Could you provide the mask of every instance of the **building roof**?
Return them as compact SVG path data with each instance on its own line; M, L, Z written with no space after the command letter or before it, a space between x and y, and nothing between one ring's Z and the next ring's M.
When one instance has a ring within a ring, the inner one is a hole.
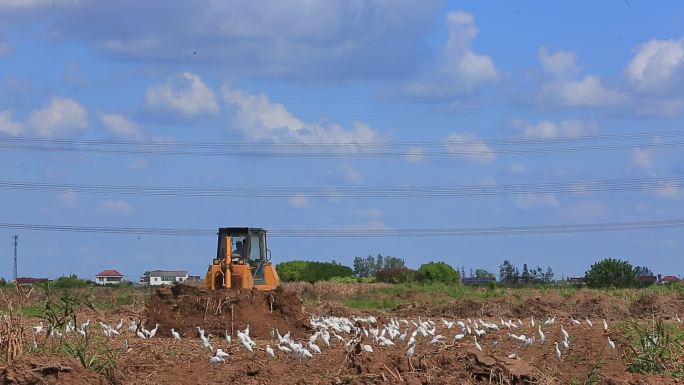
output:
M106 270L104 270L96 275L96 277L123 277L123 274L122 274L116 270L110 269Z
M681 281L681 279L677 277L672 275L668 275L661 278L661 282L676 282Z
M183 277L187 275L187 271L169 271L159 270L149 271L149 277Z
M24 284L43 283L48 282L48 278L43 278L23 277L17 277L15 281L16 284Z

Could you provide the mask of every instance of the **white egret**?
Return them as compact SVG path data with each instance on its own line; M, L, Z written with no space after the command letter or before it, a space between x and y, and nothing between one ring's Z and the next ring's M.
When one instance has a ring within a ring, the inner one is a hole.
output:
M171 333L174 339L176 340L180 340L181 338L179 333L172 328L171 331Z
M212 356L211 358L210 356L209 363L212 365L220 364L221 363L225 363L225 361L222 357Z
M370 345L366 344L365 343L362 347L362 350L368 353L373 353L373 349Z
M482 352L483 350L480 344L478 343L477 338L478 337L474 337L474 342L476 349Z
M606 331L608 331L608 323L606 319L604 317L603 321L604 329Z
M555 351L557 359L560 360L561 358L561 352L558 345L558 342L554 342L555 347Z
M220 357L225 359L229 357L229 354L223 351L222 349L218 348L215 352L215 356Z
M610 336L608 336L608 343L609 347L613 350L615 350L616 346L615 347L615 342L611 340Z
M270 345L267 345L266 348L266 353L271 357L275 357L275 353L273 349L272 349Z

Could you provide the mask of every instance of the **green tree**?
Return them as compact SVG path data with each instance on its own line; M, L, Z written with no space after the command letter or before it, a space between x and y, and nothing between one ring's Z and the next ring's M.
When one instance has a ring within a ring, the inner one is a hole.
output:
M79 288L88 286L88 281L79 278L74 274L67 276L63 276L56 279L52 282L52 286L56 288Z
M646 266L639 266L635 269L637 277L651 277L655 275L651 269Z
M495 278L495 275L492 273L484 269L476 269L474 275L475 273L475 277L480 278Z
M460 281L460 273L448 264L444 262L430 262L421 265L415 277L420 281L429 282L456 283Z
M532 276L531 278L530 272L526 263L523 266L522 276L522 280L524 283L528 283L532 281Z
M547 269L543 276L543 280L545 283L549 283L553 282L554 276L554 274L550 266L547 266Z
M295 260L281 263L276 266L276 270L281 280L289 282L296 281L304 281L313 283L319 281L328 280L334 277L349 277L353 275L352 269L346 266L341 265L337 263L308 261Z
M365 258L361 257L354 257L353 268L354 275L360 278L373 277L380 271L384 270L405 268L405 261L400 258L378 254L376 257L369 255Z
M499 268L500 270L499 278L501 282L508 284L516 283L518 279L517 269L513 266L509 260L505 260Z
M404 268L392 268L378 271L376 275L377 282L392 283L394 284L399 283L404 283L413 281L415 278L415 271L411 269L403 267Z
M597 288L610 286L621 287L630 287L636 285L636 271L630 263L626 261L610 258L608 258L601 261L594 263L585 274L585 281L589 287Z

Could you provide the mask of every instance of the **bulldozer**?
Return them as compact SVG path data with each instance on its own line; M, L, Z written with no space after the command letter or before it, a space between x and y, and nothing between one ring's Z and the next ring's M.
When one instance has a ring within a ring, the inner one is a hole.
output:
M204 289L216 290L221 288L236 289L255 289L265 291L273 290L280 285L280 280L274 266L270 261L271 255L266 242L266 230L259 228L237 227L228 227L218 229L218 241L216 258L212 262L200 287Z

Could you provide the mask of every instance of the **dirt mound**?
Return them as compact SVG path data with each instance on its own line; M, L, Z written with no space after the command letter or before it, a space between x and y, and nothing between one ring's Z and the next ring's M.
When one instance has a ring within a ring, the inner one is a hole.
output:
M36 384L64 384L69 385L92 384L109 384L106 379L91 371L86 370L75 358L51 357L33 356L20 356L9 365L0 370L0 383L5 384L31 385Z
M171 327L182 334L194 335L197 325L217 336L223 336L225 331L230 332L250 326L250 336L258 338L269 337L272 329L276 328L283 332L290 331L296 336L301 336L309 329L307 317L303 310L302 303L297 293L280 290L265 292L254 290L219 290L211 291L185 285L176 285L169 288L158 288L147 306L147 325L152 328L156 323L160 325L158 335L169 336Z

